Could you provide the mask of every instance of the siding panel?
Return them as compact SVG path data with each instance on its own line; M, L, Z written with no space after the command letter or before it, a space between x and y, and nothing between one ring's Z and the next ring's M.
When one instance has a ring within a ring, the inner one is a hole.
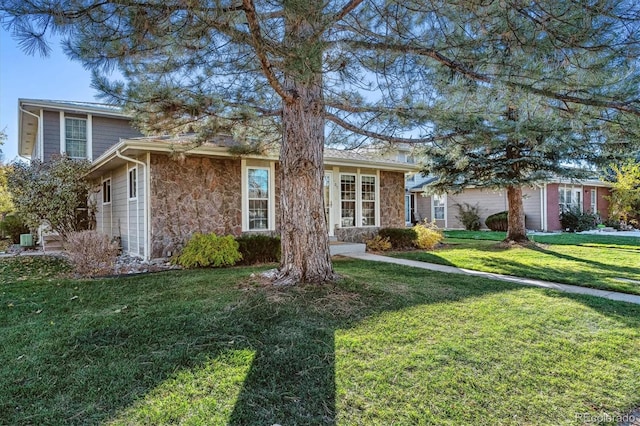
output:
M118 143L121 138L133 138L143 136L140 132L131 127L129 120L123 119L93 116L92 121L92 134L93 144L92 149L93 159L96 159L112 146Z
M43 136L44 144L43 149L44 157L43 161L49 161L54 154L60 154L60 116L58 111L43 111Z

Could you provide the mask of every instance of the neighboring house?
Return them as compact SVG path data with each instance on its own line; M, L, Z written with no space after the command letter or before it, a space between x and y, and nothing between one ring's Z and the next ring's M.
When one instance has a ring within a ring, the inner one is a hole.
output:
M608 218L609 202L607 198L611 192L610 184L597 180L569 181L559 180L530 187L523 187L525 218L525 225L528 230L545 231L561 231L560 213L567 208L578 208L582 211L596 213L604 220ZM483 229L487 229L484 222L489 215L508 210L506 190L496 190L476 188L469 188L457 194L450 193L439 195L429 193L428 184L436 178L423 178L424 180L415 185L408 181L405 188L408 205L415 221L426 220L430 221L434 220L439 227L454 229L463 229L461 222L455 217L459 215L458 205L466 203L480 206L480 217Z
M537 185L524 187L523 192L525 216L525 225L528 230L545 231L561 231L560 212L570 208L578 208L582 211L598 214L603 221L608 218L609 203L608 198L611 193L612 184L596 179L577 181L558 179ZM486 229L484 222L489 215L508 210L506 190L496 190L476 188L468 188L459 193L432 194L428 185L437 179L433 176L423 176L420 172L407 176L405 184L405 223L410 224L425 220L434 221L440 228L457 229L464 229L462 223L455 217L459 215L458 205L466 203L479 206L482 228ZM391 158L411 164L416 164L414 149L412 145L401 145L381 155L386 158Z
M145 258L168 256L180 249L191 235L196 232L238 235L249 233L276 234L279 230L279 170L277 153L262 155L236 155L228 149L238 143L230 137L222 136L196 147L190 138L142 137L128 125L129 118L118 110L104 105L49 101L20 100L20 132L20 152L23 156L47 160L55 152L72 152L74 157L93 159L93 166L90 175L98 184L96 222L96 229L121 240L123 251ZM324 187L329 236L341 241L360 241L374 234L381 227L404 227L404 186L406 173L416 171L413 165L392 160L376 159L350 151L326 149ZM111 128L110 139L102 136L105 128Z

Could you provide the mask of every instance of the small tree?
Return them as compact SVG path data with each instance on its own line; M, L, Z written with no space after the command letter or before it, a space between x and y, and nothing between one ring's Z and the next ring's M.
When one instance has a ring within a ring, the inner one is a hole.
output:
M89 229L92 210L87 202L92 189L92 185L86 176L91 164L84 160L74 160L64 155L59 155L44 163L36 160L28 164L14 161L8 174L8 186L13 198L15 208L30 228L34 229L43 224L47 225L65 240L71 232Z
M609 198L610 202L610 216L613 218L618 218L628 222L630 220L637 220L640 216L640 163L634 161L630 161L620 166L615 165L611 167L615 175L615 179L613 183L613 190L612 194Z

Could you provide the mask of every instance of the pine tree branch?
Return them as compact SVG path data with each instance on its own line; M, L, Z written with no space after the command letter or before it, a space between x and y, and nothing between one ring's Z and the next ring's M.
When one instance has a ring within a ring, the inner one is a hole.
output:
M458 132L424 138L406 138L396 137L366 130L347 122L333 114L325 113L325 118L343 128L356 134L391 143L418 144L426 144L435 142L439 140L454 138L453 137L466 134L466 132Z
M258 20L253 0L243 0L243 7L251 35L252 35L254 48L261 64L261 67L271 87L280 95L284 102L291 103L294 101L294 97L284 89L274 72L271 64L263 48L264 44L263 37L262 39L260 24Z
M363 0L351 0L339 11L333 15L331 20L327 23L326 27L334 26L333 25L341 20L348 14L361 4Z

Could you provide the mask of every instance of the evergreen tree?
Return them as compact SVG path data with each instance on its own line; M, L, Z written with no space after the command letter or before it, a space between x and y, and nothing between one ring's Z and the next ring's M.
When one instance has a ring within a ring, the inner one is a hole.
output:
M574 9L564 2L539 2L527 10L504 8L497 1L481 5L472 2L467 8L457 7L453 16L447 54L473 66L464 73L448 73L432 80L440 95L433 103L431 118L442 135L450 135L424 148L426 159L424 172L439 177L431 186L437 191L461 191L468 186L506 189L509 209L507 241L526 241L522 187L559 178L577 179L594 176L598 167L617 159L628 157L638 150L638 117L620 113L637 100L638 91L637 59L629 56L631 46L636 46L635 35L619 29L620 22L599 15L604 9ZM548 16L563 16L563 25L551 27L540 25L539 20ZM604 106L622 101L620 110Z
M110 100L125 105L139 118L142 129L151 132L198 131L204 140L213 133L238 129L262 137L277 135L280 140L282 257L278 279L281 283L324 282L333 279L322 199L323 151L326 139L355 144L365 139L398 142L424 143L450 139L467 131L442 120L441 101L448 96L445 74L469 80L497 91L507 88L537 95L560 105L588 105L601 109L638 115L637 76L633 66L640 44L636 38L638 7L633 1L599 0L592 1L538 0L524 4L518 0L493 1L339 0L225 0L120 0L112 3L93 0L4 0L0 12L28 51L47 50L45 35L49 29L65 33L67 53L93 71L95 84ZM579 84L571 67L581 68L580 55L593 52L619 60L619 85L602 92ZM537 53L531 62L503 61L508 50ZM546 68L559 68L565 55L569 57L566 76L554 71L552 79L542 79ZM125 81L109 81L108 72L117 67Z

